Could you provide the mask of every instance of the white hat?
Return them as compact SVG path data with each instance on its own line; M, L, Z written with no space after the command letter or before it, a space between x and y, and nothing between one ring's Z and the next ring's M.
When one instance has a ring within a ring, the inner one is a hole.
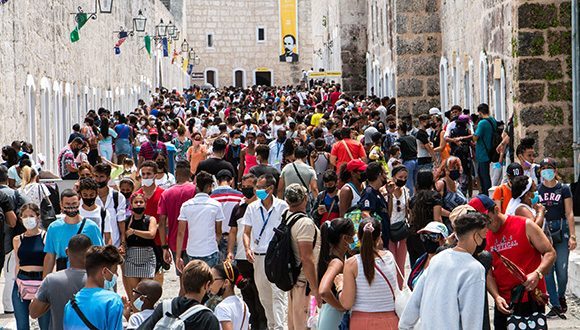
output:
M445 238L449 237L449 233L447 227L442 223L437 221L433 221L429 223L424 228L416 232L420 234L423 233L431 233L440 234Z
M434 107L429 110L429 115L436 115L440 116L441 115L441 111L438 108Z

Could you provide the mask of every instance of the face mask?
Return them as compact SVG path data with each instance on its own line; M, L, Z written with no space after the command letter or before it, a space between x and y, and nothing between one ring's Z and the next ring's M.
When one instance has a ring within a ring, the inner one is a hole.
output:
M474 252L474 255L478 255L480 253L485 249L486 245L486 241L485 237L482 241L482 243L476 246L476 248Z
M133 207L132 209L133 213L138 214L143 214L145 210L145 208L143 207Z
M152 135L151 137L150 135L150 141L152 142L156 142L158 138L156 135Z
M423 247L424 247L426 252L430 254L434 254L437 250L439 247L439 243L431 240L425 240L427 241L422 241Z
M545 169L541 171L541 175L544 180L548 181L552 181L555 177L555 173L554 169Z
M326 191L329 193L334 193L336 190L336 186L331 186L333 187L326 187Z
M137 300L135 300L133 304L135 308L139 311L142 311L142 308L144 304L144 303L140 296Z
M524 160L523 165L524 168L529 168L527 169L531 168L532 164L526 160Z
M430 127L434 129L437 128L437 123L436 122L432 122L430 126L432 126Z
M163 169L165 168L165 161L157 161L156 163L158 168Z
M142 185L148 187L152 186L154 183L154 179L152 178L150 179L142 179Z
M454 179L454 181L459 179L460 177L460 171L458 170L451 170L449 174L449 176L453 181Z
M263 201L263 200L267 199L268 195L269 195L266 189L260 189L256 190L256 195L259 199Z
M23 151L19 151L17 154L20 159L24 154L24 152Z
M360 173L360 182L365 182L367 180L367 176L365 172L361 172L363 173Z
M22 221L24 226L27 230L34 229L37 225L37 219L34 217L26 217L28 218L23 218Z
M113 291L114 286L116 285L118 275L114 274L107 268L108 272L112 274L111 280L106 280L108 279L104 278L104 289L107 290Z
M280 121L281 119L281 117L280 116L276 116L275 119L276 121Z
M537 191L535 191L534 194L533 198L531 200L532 205L534 205L538 203L539 201L539 195Z
M83 198L83 203L88 206L90 207L94 205L96 201L96 198Z
M396 180L396 186L401 187L405 186L406 184L406 180Z
M125 200L129 200L132 194L133 193L122 193L122 195L127 199Z
M255 195L254 193L254 189L253 187L250 187L246 188L242 188L241 190L245 198L249 199L253 197Z
M241 139L239 138L235 138L233 141L233 145L238 146L241 144Z
M103 181L101 182L97 182L97 184L99 188L103 188L107 186L108 182L107 181Z
M393 130L396 129L396 123L393 123L389 124L389 129Z
M65 208L64 207L63 212L66 216L73 218L71 217L76 217L79 213L79 212L78 208L73 209Z

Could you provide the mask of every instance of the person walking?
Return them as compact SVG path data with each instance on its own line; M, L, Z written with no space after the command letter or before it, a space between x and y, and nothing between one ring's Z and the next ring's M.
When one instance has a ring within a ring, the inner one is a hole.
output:
M497 129L497 122L490 114L489 105L483 103L478 106L477 110L480 120L473 136L473 140L476 141L476 157L478 171L478 175L480 183L480 191L484 194L488 194L491 187L491 180L490 167L491 163L490 152L494 146L493 145L493 137L494 133Z
M405 185L407 180L408 174L406 167L403 165L398 165L393 168L392 180L387 181L387 198L388 214L391 227L396 226L400 226L402 222L409 223L410 207L410 194L408 189ZM404 279L400 276L404 276L405 263L407 256L407 245L406 238L397 241L389 240L388 245L388 249L393 255L402 274L398 275L397 279L399 287L402 288ZM421 130L419 130L418 135L421 135Z
M400 147L401 153L401 158L403 165L407 168L408 174L406 186L409 190L410 195L413 196L416 183L417 179L418 168L417 161L417 139L412 135L407 133L413 128L405 123L401 123L398 127L399 131L399 135L398 142Z
M21 171L22 180L21 183L20 188L18 188L19 193L26 199L40 207L41 203L44 198L49 198L50 192L46 186L38 181L38 174L35 169L28 166L24 166Z

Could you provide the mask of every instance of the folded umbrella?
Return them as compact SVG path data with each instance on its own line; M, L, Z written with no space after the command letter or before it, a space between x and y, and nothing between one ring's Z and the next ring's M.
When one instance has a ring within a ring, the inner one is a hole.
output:
M527 281L527 276L521 268L520 268L514 263L509 259L500 254L497 250L492 251L497 255L508 270L515 278L523 284L523 283ZM536 287L535 289L530 292L532 298L538 303L542 305L546 305L548 301L548 295L544 293Z

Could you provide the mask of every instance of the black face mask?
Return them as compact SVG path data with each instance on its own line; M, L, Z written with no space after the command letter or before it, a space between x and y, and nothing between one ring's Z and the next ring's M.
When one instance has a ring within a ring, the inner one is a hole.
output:
M390 125L389 123L389 128L393 130L396 129L396 123L391 123Z
M254 188L252 187L248 187L246 188L242 188L241 191L245 198L250 199L250 198L254 197L255 193L254 192Z
M458 170L451 170L449 174L449 176L453 181L454 179L454 181L459 179L460 177L460 171Z
M122 195L127 199L125 200L129 200L132 194L133 193L122 193Z
M63 211L63 213L67 216L72 218L77 216L79 213L78 207L77 209L70 209L64 208Z
M156 163L159 169L163 169L164 171L165 167L165 162L163 161L157 161Z
M437 250L439 247L439 243L431 240L425 240L427 241L422 241L423 247L424 247L426 252L430 254L434 254Z
M83 203L88 206L90 207L94 205L96 201L96 198L83 198Z
M336 190L336 186L331 186L333 187L326 187L326 191L327 193L331 193L331 194L335 192Z
M367 180L367 176L365 172L361 172L363 173L360 173L360 182L365 182Z
M133 207L132 210L133 213L136 214L143 214L145 210L145 208L143 207Z
M436 122L432 122L430 126L432 126L430 127L434 129L437 128L437 123Z
M456 121L457 120L459 116L455 116L451 118L451 121Z
M103 188L107 186L108 182L107 181L103 181L101 182L97 182L97 184L99 188Z
M401 187L405 186L406 184L406 180L396 180L396 186Z
M75 157L78 155L81 149L77 148L73 148L75 149L72 149L72 151Z
M158 137L157 135L154 135L150 136L150 141L152 142L156 142L158 138Z
M486 245L486 239L485 237L482 241L482 243L476 246L476 248L474 252L474 255L478 255L480 253L485 249ZM474 239L475 241L475 236Z

